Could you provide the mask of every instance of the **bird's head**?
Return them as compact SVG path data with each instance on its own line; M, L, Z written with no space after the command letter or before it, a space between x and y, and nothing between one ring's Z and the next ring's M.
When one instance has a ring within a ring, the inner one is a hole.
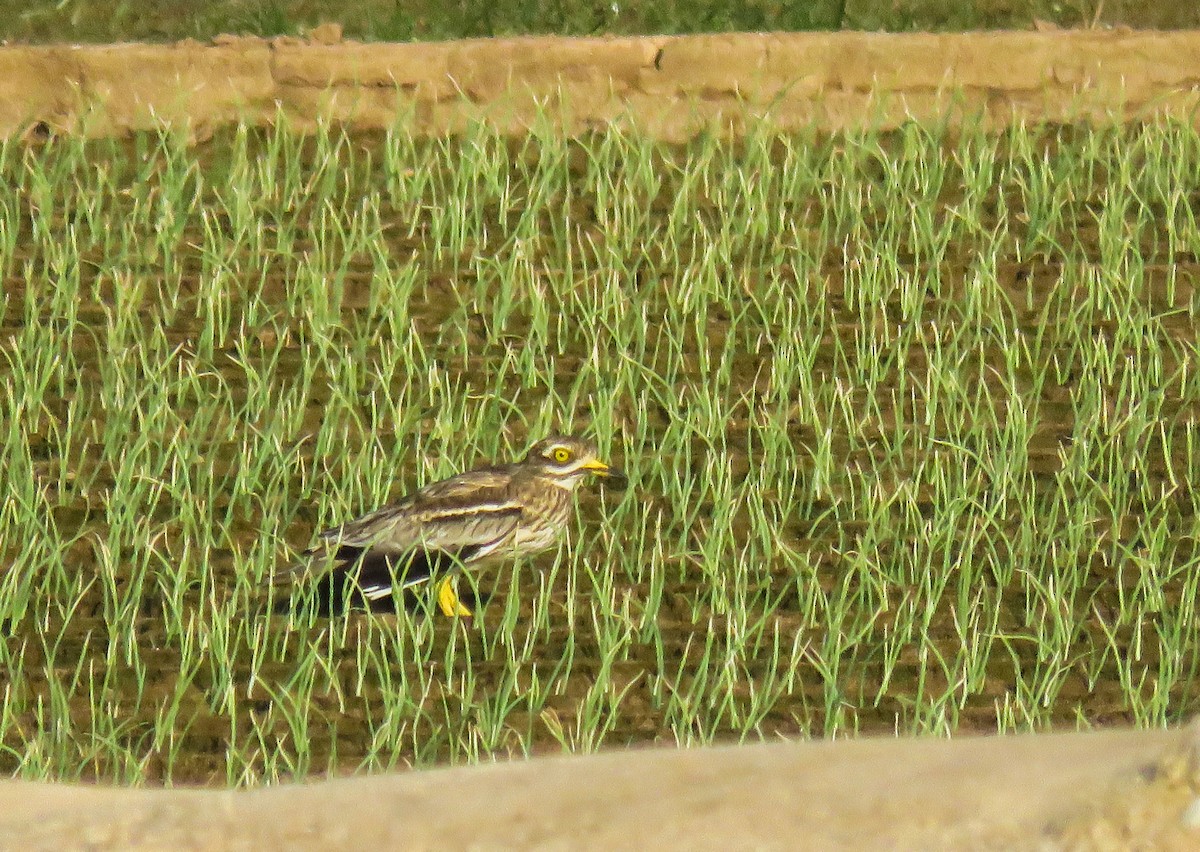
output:
M537 443L530 450L523 463L534 468L537 474L573 490L588 475L604 478L607 486L619 490L627 486L629 480L621 470L602 461L594 444L584 439L564 436L552 436Z

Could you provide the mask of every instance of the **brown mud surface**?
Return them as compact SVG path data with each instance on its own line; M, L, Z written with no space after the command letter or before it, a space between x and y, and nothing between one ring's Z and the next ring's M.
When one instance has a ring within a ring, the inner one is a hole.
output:
M1200 786L1200 745L1192 732L1115 732L933 741L873 740L687 751L650 751L406 774L246 792L101 790L14 783L4 785L0 848L60 848L79 840L95 848L314 848L451 845L729 846L964 848L1066 846L1126 848L1136 836L1170 849L1200 842L1183 820ZM587 128L625 116L664 138L683 138L708 125L736 131L761 114L785 126L883 123L939 115L956 102L992 121L1145 116L1158 112L1192 115L1200 82L1200 33L1069 32L891 36L856 34L768 35L594 40L522 39L426 45L355 45L231 39L215 45L0 48L0 133L42 135L82 129L93 135L120 135L167 120L187 120L197 140L240 118L266 125L282 115L303 124L323 115L365 130L388 126L405 112L425 131L453 130L482 117L518 132L544 104L570 103L567 129Z
M93 136L118 135L168 122L187 125L197 139L238 120L267 125L283 116L304 126L323 116L359 129L388 127L401 116L425 132L453 131L483 119L516 134L547 113L574 132L626 119L660 138L679 140L707 128L735 133L764 115L785 129L815 125L832 129L869 122L890 126L910 118L937 118L950 109L999 125L1015 120L1101 119L1116 114L1133 120L1165 112L1194 118L1200 80L1200 32L1076 31L928 34L812 33L570 39L538 37L418 44L343 43L336 24L316 28L308 40L219 37L214 44L0 47L0 135L85 131Z
M245 792L192 790L140 791L3 783L0 835L28 850L60 849L74 841L93 849L195 849L604 848L977 849L1131 848L1185 849L1200 843L1200 727L1180 731L1106 732L933 740L868 739L830 743L752 745L677 751L660 749L436 770L373 778L346 779Z

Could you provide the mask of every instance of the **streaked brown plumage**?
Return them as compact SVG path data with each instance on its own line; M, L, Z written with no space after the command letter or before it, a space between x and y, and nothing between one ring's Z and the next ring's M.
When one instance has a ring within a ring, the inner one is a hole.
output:
M555 435L536 444L521 462L480 468L429 485L389 505L321 533L319 544L304 553L305 560L291 571L292 578L310 577L323 567L328 569L317 579L315 604L323 614L359 604L374 609L391 608L395 591L417 585L440 573L450 575L439 585L438 602L444 614L471 615L458 599L452 580L457 568L534 554L553 546L570 518L574 491L588 475L603 476L616 487L625 487L624 474L599 460L594 444L582 439Z

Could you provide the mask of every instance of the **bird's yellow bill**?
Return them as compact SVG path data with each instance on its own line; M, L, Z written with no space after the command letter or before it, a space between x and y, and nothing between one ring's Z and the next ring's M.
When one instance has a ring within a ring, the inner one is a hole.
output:
M440 609L445 616L449 617L458 616L469 617L473 615L472 611L463 605L457 593L454 577L447 577L439 584L437 596Z
M582 468L606 479L609 486L618 490L625 488L628 484L628 480L625 474L619 469L603 462L599 460L593 460L581 465Z

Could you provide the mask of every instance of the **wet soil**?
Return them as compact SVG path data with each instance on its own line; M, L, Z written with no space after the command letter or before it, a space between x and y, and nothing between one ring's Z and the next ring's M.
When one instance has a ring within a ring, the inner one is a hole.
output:
M352 649L375 643L388 618L425 618L426 597L399 616L350 615L349 631L358 638L343 648L320 624L297 632L295 648L315 644L332 663L327 692L314 698L315 719L302 746L313 772L351 773L373 750L368 708L384 706L391 686L383 678L399 671L416 680L424 664L392 659L388 671L359 671ZM223 783L228 777L229 735L273 708L265 684L286 682L294 667L287 661L258 664L247 649L234 668L235 684L258 683L230 718L214 709L215 674L202 668L189 682L180 717L188 719L169 764L153 749L142 768L148 781ZM549 666L570 657L573 676L536 715L515 713L506 722L513 736L487 746L492 755L558 752L558 725L567 729L605 661L584 611L567 618L569 592L562 577L550 591L553 621L530 637L531 659ZM903 650L885 687L879 655L848 652L843 711L859 733L887 733L912 724L914 693L939 694L950 686L914 646ZM179 677L178 641L165 632L161 600L148 588L132 626L146 672L118 669L110 674L110 700L123 709L124 735L131 750L151 730L160 696L170 695ZM674 565L656 621L664 653L681 672L692 671L703 656L727 649L727 617L709 598L710 583L697 563L681 560ZM41 645L23 640L26 630L57 637L56 656L86 671L105 666L110 650L103 589L97 586L84 595L68 624L49 616L11 624L10 649L21 648L28 692L51 701L54 684L37 673L46 666ZM1006 588L993 632L1017 638L1013 654L992 653L984 687L955 710L955 729L963 733L993 731L1027 653L1034 654L1029 622L1044 606L1021 588ZM622 696L605 744L622 745L671 741L678 735L664 721L663 702L647 674L661 668L654 643L638 637L612 667L614 694ZM1120 725L1134 721L1117 658L1076 661L1066 668L1057 701L1042 714L1045 726ZM765 738L820 736L839 726L824 679L805 664L793 689L761 718L756 731ZM853 521L838 524L820 517L842 495L835 493L816 504L811 518L793 518L781 532L789 546L814 553L813 578L827 594L836 591L844 568L837 550L863 533ZM1060 486L1061 447L1076 431L1070 384L1045 386L1039 420L1028 444L1035 490L1048 495ZM441 330L459 323L465 293L477 285L454 258L416 286L410 307L427 349L437 352ZM1147 266L1145 293L1163 316L1161 334L1183 338L1195 332L1184 308L1195 301L1200 262L1182 253ZM497 690L512 669L507 660L487 653L483 638L496 630L503 607L484 607L481 631L468 634L470 653L441 677L428 701L446 708L462 701L455 678L467 664L481 695ZM1078 599L1091 606L1074 648L1101 648L1129 582L1117 563L1089 565ZM1005 259L996 274L1026 333L1034 337L1043 318L1037 294L1049 292L1062 275L1057 262ZM823 341L813 366L815 382L835 380L835 344L849 351L861 327L861 312L846 300L842 258L831 248L822 270L839 340ZM786 640L820 644L825 627L804 615L787 564L772 566L774 588L786 590L772 618ZM453 380L469 387L508 346L479 316L469 359L444 365ZM412 739L442 742L433 752L412 744L393 753L398 765L457 759L438 732L445 720L414 714ZM369 315L372 266L352 260L344 278L343 310L348 327ZM52 520L61 527L103 534L103 506L84 499L59 505ZM740 416L727 425L729 460L734 477L744 477L754 466L747 452L751 420ZM952 609L940 606L925 629L930 646L952 656L960 640ZM250 549L259 542L263 509L232 506L234 548ZM745 671L746 686L798 675L764 648ZM237 361L256 353L218 347L210 369L235 391L246 383ZM88 267L81 274L97 300L78 305L81 320L103 326L107 286ZM259 298L282 304L287 296L288 272L269 257ZM297 552L311 543L317 520L306 505L297 505L287 541ZM635 410L632 400L616 400L613 414L623 421L648 420L651 432L667 428L668 412ZM164 331L171 346L196 347L195 315L184 310ZM514 573L498 569L478 576L478 592L501 602L509 595ZM1144 473L1162 486L1188 463L1149 451ZM519 573L520 623L529 622L540 591L537 571ZM879 466L870 449L851 450L847 436L833 436L832 453L846 465ZM1197 701L1186 677L1172 683L1169 700L1177 719L1187 716ZM93 447L75 461L102 489L114 476ZM232 586L232 550L208 554L219 595ZM749 349L733 365L738 388L747 391L758 376L756 355ZM622 576L618 595L636 607L652 595L649 583ZM83 537L73 550L73 571L94 572L96 543ZM1168 510L1184 524L1192 511L1189 495L1179 492L1162 506L1141 508L1143 512ZM185 253L185 299L200 293L201 258ZM957 290L972 270L966 258L946 263L939 275ZM912 419L894 400L881 402L881 432ZM300 370L302 328L296 327L296 343L283 349L278 370ZM307 407L306 422L316 429L327 402L319 380ZM80 694L71 705L74 727L89 729L91 697ZM873 621L871 637L885 633L896 611L858 614ZM1168 398L1163 407L1169 418L1196 417L1192 405ZM1099 257L1094 238L1081 222L1076 234L1081 254ZM1138 671L1154 672L1158 645L1148 642L1140 651ZM899 368L919 378L928 370L919 348ZM653 315L667 282L641 282ZM280 750L302 747L281 720L275 730ZM15 308L23 303L24 283L15 277L4 283ZM76 341L82 360L94 363L102 357L82 334ZM353 143L368 152L383 144L380 134L359 133ZM439 620L432 644L445 647L455 626ZM588 198L579 198L572 213L582 220L597 219ZM602 512L603 495L584 497L584 514ZM567 351L559 362L565 374L587 353ZM396 236L396 252L420 251L420 241ZM103 777L115 768L102 763L86 767L82 777ZM197 585L184 598L199 609L208 593ZM814 442L813 431L797 425L794 438L800 446ZM1139 626L1119 626L1118 643L1132 643ZM221 476L223 447L211 447L212 471ZM197 152L202 159L219 156L220 137ZM0 334L19 331L16 311L9 311ZM648 492L641 497L670 516L674 508ZM751 519L733 518L735 537L745 538ZM918 512L933 515L932 497L918 494ZM472 723L469 709L449 719L464 730ZM505 333L520 336L523 319L518 310ZM154 510L167 522L177 508L165 501ZM43 437L33 448L34 456L49 455L51 443ZM310 446L296 460L305 468L316 466ZM728 721L714 732L718 740L736 736ZM374 435L388 449L404 435ZM13 754L0 753L0 769L15 766ZM1186 562L1190 539L1182 538L1177 559ZM1098 526L1095 535L1121 537L1122 531ZM899 540L879 550L884 555L907 546ZM352 694L364 709L347 708L343 696ZM984 381L990 391L1007 394L1005 386ZM15 727L19 732L37 724L32 717ZM385 209L385 220L400 219L400 211ZM1178 585L1163 590L1168 599L1181 593ZM696 436L694 449L701 458L705 442ZM18 260L37 260L18 246ZM663 213L667 206L652 199L651 209ZM704 381L697 366L686 379ZM677 146L673 156L687 157L687 146ZM899 304L887 303L880 310L899 312ZM253 334L238 345L254 347Z

